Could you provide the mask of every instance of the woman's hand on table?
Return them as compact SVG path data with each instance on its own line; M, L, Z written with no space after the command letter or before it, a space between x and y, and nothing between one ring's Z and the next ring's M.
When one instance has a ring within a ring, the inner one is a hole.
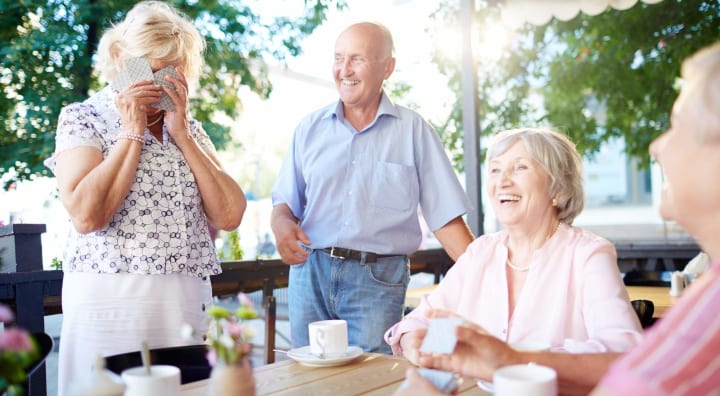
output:
M410 331L402 335L400 339L400 344L403 352L403 356L410 361L413 365L418 365L419 350L423 340L427 332L427 329L420 329L416 330Z

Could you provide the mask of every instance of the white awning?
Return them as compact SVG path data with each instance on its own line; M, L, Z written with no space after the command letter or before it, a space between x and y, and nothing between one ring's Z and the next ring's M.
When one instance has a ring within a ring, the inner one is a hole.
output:
M572 19L581 11L589 15L596 15L601 13L611 7L615 9L622 10L630 8L638 2L638 0L500 0L502 10L502 18L505 23L510 26L515 27L519 26L526 22L536 25L542 25L548 23L552 17L565 21ZM663 0L641 0L645 3L658 3Z

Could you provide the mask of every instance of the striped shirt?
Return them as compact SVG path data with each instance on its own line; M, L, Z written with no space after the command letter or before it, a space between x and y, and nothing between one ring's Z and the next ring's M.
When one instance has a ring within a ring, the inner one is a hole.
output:
M645 340L637 347L615 363L601 382L602 387L617 395L699 395L720 394L720 262L718 262L692 284L665 317L647 332Z

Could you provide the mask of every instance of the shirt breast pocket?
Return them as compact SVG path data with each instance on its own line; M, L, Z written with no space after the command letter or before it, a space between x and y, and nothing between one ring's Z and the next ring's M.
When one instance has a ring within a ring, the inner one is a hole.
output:
M417 205L418 199L418 183L414 167L400 164L385 162L379 162L375 164L370 187L371 204L375 207L402 211L407 210Z

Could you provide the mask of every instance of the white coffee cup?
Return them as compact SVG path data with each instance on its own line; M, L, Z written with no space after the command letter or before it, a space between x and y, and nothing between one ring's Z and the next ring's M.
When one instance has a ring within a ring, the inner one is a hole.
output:
M345 356L348 348L348 341L347 324L345 320L325 320L321 321L312 322L308 325L310 345L310 353L321 358L332 358Z
M554 369L548 367L534 364L527 364L525 365L514 365L503 367L495 371L493 378L493 390L495 396L513 396L517 395L532 396L555 396L558 394L557 379L557 375Z
M180 370L178 367L169 365L152 365L150 375L147 374L145 367L134 367L122 371L121 377L127 387L123 396L144 396L167 395L178 395L180 391L181 380L180 375Z

